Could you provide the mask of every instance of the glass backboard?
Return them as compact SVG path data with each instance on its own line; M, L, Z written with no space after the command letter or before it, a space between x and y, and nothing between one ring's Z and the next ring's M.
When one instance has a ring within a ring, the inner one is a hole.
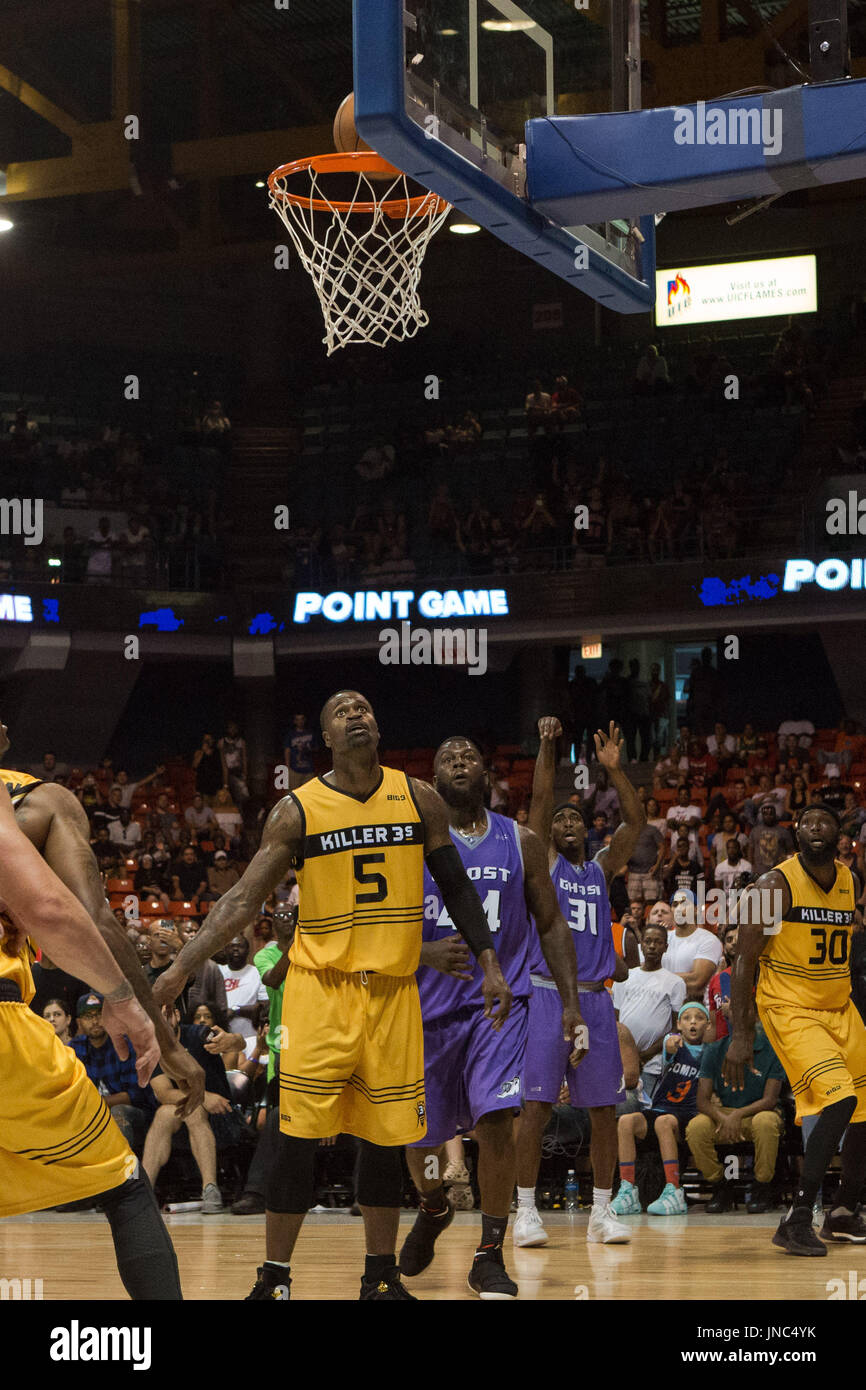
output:
M640 107L639 0L523 0L519 5L509 0L355 0L355 118L360 134L384 156L506 240L585 291L622 312L646 311L653 303L654 223L650 216L639 222L624 218L590 227L564 228L537 213L526 201L525 121L536 117L587 114Z

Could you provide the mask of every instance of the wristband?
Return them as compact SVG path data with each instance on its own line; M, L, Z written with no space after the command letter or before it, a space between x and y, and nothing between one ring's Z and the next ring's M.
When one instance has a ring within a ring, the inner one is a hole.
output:
M128 980L124 980L122 984L112 992L104 994L103 998L103 1002L107 1004L112 1004L124 1002L135 997L131 984Z

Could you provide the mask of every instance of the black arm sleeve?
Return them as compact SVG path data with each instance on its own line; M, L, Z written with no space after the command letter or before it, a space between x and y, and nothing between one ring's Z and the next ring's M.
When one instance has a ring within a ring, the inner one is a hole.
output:
M426 855L425 860L430 872L440 889L448 913L457 928L476 958L485 950L494 950L494 945L481 900L468 877L456 848L452 845L443 845Z

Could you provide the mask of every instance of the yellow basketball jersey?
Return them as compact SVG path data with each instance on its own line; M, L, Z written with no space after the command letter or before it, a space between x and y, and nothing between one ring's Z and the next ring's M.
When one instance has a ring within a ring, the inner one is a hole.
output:
M848 1003L851 987L849 960L855 900L852 873L842 862L836 861L836 879L827 893L811 876L797 856L775 867L786 878L791 891L792 905L780 924L781 930L769 937L760 959L760 971L757 993L758 1006L778 1007L788 1005L820 1010L842 1010Z
M12 980L18 987L23 1002L28 1004L36 992L31 970L31 966L34 956L29 940L21 938L4 914L0 913L0 979Z
M29 1003L35 992L35 988L30 967L35 956L27 939L20 945L20 937L8 919L0 912L0 978L11 979L17 984L21 992L23 1002ZM18 805L23 796L41 783L40 779L18 771L0 769L0 778L6 786L14 806Z
M349 973L367 971L397 976L413 975L419 965L423 914L423 824L405 773L383 766L379 786L363 800L336 789L319 776L292 793L303 817L303 849L297 872L300 895L299 918L289 960L307 970L335 969Z
M42 785L42 781L25 773L12 770L0 769L0 776L8 791L14 807L18 805L23 797L36 787Z

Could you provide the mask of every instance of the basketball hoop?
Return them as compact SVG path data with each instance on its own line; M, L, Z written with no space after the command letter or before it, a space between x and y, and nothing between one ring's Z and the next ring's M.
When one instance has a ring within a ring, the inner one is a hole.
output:
M430 321L421 306L418 291L422 261L431 238L443 223L451 206L432 192L411 196L406 175L375 154L358 151L308 157L277 168L269 177L270 205L281 218L314 285L325 319L327 355L352 343L368 343L378 346L412 337ZM341 201L326 195L320 175L355 175L355 191ZM297 179L300 186L290 190L288 180Z

